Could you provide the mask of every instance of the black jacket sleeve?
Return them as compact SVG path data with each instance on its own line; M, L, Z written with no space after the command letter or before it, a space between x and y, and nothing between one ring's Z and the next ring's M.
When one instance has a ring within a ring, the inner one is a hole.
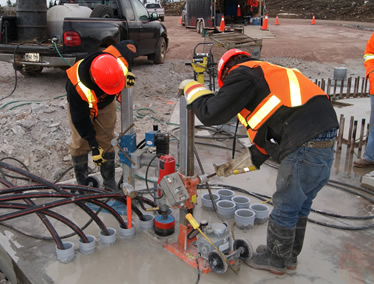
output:
M250 69L246 67L240 67L230 72L225 80L225 84L221 87L216 95L211 95L203 96L194 101L192 107L194 112L198 118L203 124L208 126L213 125L218 125L226 123L235 116L255 97L256 93L254 80L251 80Z
M204 125L218 125L226 123L238 114L245 106L249 107L254 102L258 99L258 93L268 89L267 86L259 86L260 82L258 79L258 72L246 67L238 67L238 68L230 72L226 79L224 84L215 96L213 95L202 96L195 101L192 106L195 114ZM261 153L254 144L249 149L251 153L253 163L258 168L270 157Z

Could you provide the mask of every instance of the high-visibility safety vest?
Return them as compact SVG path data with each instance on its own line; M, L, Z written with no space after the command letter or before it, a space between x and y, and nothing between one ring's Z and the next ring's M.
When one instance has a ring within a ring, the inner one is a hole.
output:
M368 41L366 45L366 47L363 58L364 58L364 64L366 71L366 77L370 79L369 80L370 86L369 94L374 95L374 76L372 75L369 77L369 73L370 75L373 71L374 73L374 33L372 33L372 35Z
M82 100L87 102L89 106L90 110L90 115L94 118L96 118L98 114L98 105L97 107L98 100L94 90L87 87L82 83L80 79L78 69L79 71L79 66L83 60L83 59L74 64L73 66L66 70L67 75L72 84L75 86L77 92L80 96ZM118 63L121 67L124 73L124 77L126 77L128 70L128 63L119 51L113 46L110 46L102 52L108 53L116 57ZM121 96L119 92L116 96L118 101L121 101Z
M265 79L271 92L256 106L252 112L244 107L237 116L242 125L246 128L250 139L253 143L258 130L281 106L291 107L298 107L305 104L310 99L316 96L323 95L328 97L326 93L311 81L303 75L296 69L286 68L266 62L254 61L247 61L233 67L230 71L240 66L246 66L251 68L260 67L264 73ZM268 154L265 150L257 145L255 146L264 154Z

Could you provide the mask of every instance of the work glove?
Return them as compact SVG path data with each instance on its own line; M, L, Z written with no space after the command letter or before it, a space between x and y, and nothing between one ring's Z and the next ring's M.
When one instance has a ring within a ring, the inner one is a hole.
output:
M247 149L240 153L237 158L235 158L231 161L224 164L218 166L214 164L214 168L217 175L218 176L222 176L227 177L233 174L238 174L251 171L257 170L256 166L254 166L249 148L247 148Z
M183 81L179 84L178 91L178 96L180 96L184 95L186 99L188 105L192 104L195 100L202 96L207 95L209 95L214 94L211 91L204 86L198 82L190 79L188 79Z
M92 155L93 161L95 165L100 166L106 162L106 161L103 156L103 154L104 150L99 146L96 146L92 147Z
M135 75L131 72L127 72L126 79L126 83L125 87L128 88L132 88L135 84Z

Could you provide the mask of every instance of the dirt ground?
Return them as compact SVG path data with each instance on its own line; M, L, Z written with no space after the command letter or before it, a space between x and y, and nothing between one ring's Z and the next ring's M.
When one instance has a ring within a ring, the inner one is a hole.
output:
M348 0L312 0L314 1L306 0L265 0L265 13L268 13L270 17L280 16L284 16L296 18L302 18L311 19L313 15L318 19L339 20L351 21L374 22L374 5L373 1L359 0L354 1Z
M65 72L58 69L46 69L37 77L23 77L19 72L16 77L11 64L0 62L0 69L0 159L6 158L5 162L16 163L9 158L16 158L25 164L32 173L52 181L56 180L62 172L71 166L71 160L68 148L70 137L70 130L66 119ZM371 25L363 27L354 23L316 20L316 25L311 25L311 19L280 19L280 25L275 25L275 18L269 18L269 28L276 38L264 39L261 58L277 64L297 68L311 79L331 78L335 67L345 66L348 70L348 76L364 76L364 71L362 57L366 43L372 32ZM142 57L137 59L133 72L137 78L133 93L133 105L135 128L138 141L143 140L145 132L151 130L154 124L158 124L161 130L165 130L174 108L179 106L176 96L178 84L183 80L193 78L192 68L184 64L191 61L196 44L210 39L204 38L193 29L186 29L179 24L179 16L167 16L164 23L168 30L169 47L164 65L156 65ZM217 47L213 48L214 60L217 62L225 49ZM118 111L117 133L120 133L120 112ZM65 180L73 177L72 170L62 178ZM16 82L17 86L12 94ZM90 167L95 170L94 164Z

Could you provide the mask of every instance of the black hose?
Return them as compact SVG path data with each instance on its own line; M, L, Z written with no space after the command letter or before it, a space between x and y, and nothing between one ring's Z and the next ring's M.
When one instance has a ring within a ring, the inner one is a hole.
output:
M22 43L18 44L17 44L14 50L13 57L13 66L15 73L15 78L14 87L10 94L9 94L4 97L0 98L0 102L1 101L9 97L13 94L16 89L17 85L17 72L15 67L16 57L16 51L20 45L24 44Z
M50 219L46 218L45 214L39 213L37 213L37 215L50 233L55 242L58 249L64 249L64 247L61 238L52 224L49 220ZM35 203L30 199L24 199L25 202L30 206L35 206ZM13 184L9 182L5 182L4 184L9 187L14 186Z
M362 191L370 195L374 195L374 191L372 191L362 187L356 186L341 182L333 180L330 179L329 182L330 186L332 184L330 183L335 183L339 185L347 186L357 190Z
M232 159L236 158L235 157L236 142L237 138L237 132L239 123L239 119L237 119L236 124L234 135L232 150Z
M54 184L46 180L31 173L27 171L25 171L19 168L14 167L8 164L1 161L0 162L0 167L3 168L7 169L14 172L18 173L30 178L35 181L39 183L47 186L57 191L58 192L64 193L64 192L61 188Z
M88 243L88 240L86 236L80 228L68 219L61 215L53 211L47 209L43 210L43 214L48 215L60 221L64 224L69 227L86 243ZM25 209L32 207L30 206L25 204L13 203L0 203L0 208ZM63 244L61 248L62 249L64 249ZM24 234L28 236L30 235Z
M162 192L161 196L155 196L155 195L150 189L148 185L148 175L149 169L153 161L157 156L156 154L150 161L147 166L145 174L145 181L146 187L149 193L152 197L155 200L160 199L164 196L164 192Z

